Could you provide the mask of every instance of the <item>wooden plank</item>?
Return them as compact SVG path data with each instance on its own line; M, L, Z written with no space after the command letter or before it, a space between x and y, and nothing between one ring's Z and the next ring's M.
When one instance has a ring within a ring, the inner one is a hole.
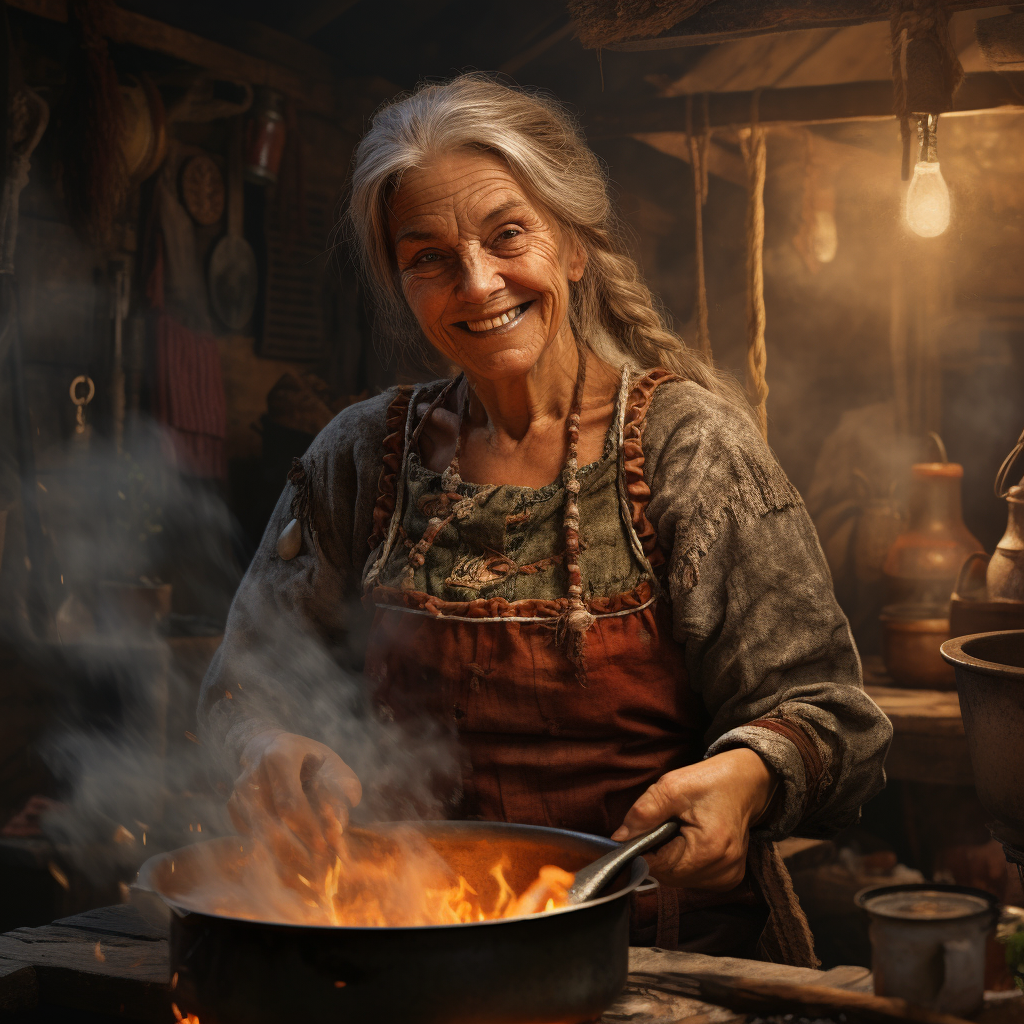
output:
M37 928L21 928L0 936L0 978L4 967L32 966L38 986L38 1000L41 1004L166 1024L171 1019L168 989L169 960L167 940L140 939L56 925ZM31 980L13 971L8 977L20 984L23 995L31 991ZM6 984L0 982L0 993L6 998Z
M837 122L892 119L893 115L892 83L888 80L761 90L758 97L759 122L769 127L774 124L824 124ZM686 96L636 100L610 105L603 110L597 110L585 120L588 137L601 138L657 132L677 132L684 130L686 122ZM993 73L969 74L954 100L954 111L962 113L1003 108L1020 109L1024 104L1024 91L1016 91L1009 75ZM730 92L709 94L709 119L712 127L734 127L749 124L755 92Z
M645 51L715 44L768 33L819 28L837 28L877 21L889 21L891 6L888 0L845 0L841 3L823 3L819 0L717 0L697 13L655 37L611 43L604 48L621 51ZM993 7L991 0L951 0L945 5L952 12Z
M255 84L263 84L279 90L314 112L329 115L335 111L334 83L293 71L270 61L242 53L232 48L134 12L111 6L109 39L117 43L136 46L165 54L214 71L226 77ZM7 0L9 5L32 14L60 22L68 21L67 0Z
M957 691L939 691L867 685L866 692L892 721L895 733L914 734L938 737L961 737L965 736Z
M747 183L745 166L741 156L737 153L712 140L707 151L709 173L744 188ZM634 138L666 154L689 163L691 158L688 136L683 132L634 133Z
M30 965L14 961L0 961L0 1013L16 1012L34 1008L39 1004L39 985L38 976L34 968Z
M96 933L98 937L106 934L144 941L159 941L168 939L167 928L156 927L143 918L136 908L129 903L115 906L97 908L52 922L58 926Z
M894 780L942 785L973 786L974 779L966 737L895 733L886 760L885 767L887 775Z
M356 4L360 0L321 0L307 10L294 18L288 25L289 32L301 39L306 39L335 21Z
M836 855L836 845L830 840L790 837L776 843L779 853L789 872L809 869L834 860Z
M576 31L576 27L573 22L569 21L554 31L546 35L523 51L506 60L498 69L501 74L512 75L541 55L553 46L565 39L572 37Z
M727 1009L694 999L650 991L634 973L651 974L666 972L707 975L724 978L736 976L768 982L823 985L859 992L872 992L871 973L863 967L843 966L828 972L757 961L651 948L631 947L629 957L630 976L625 990L600 1019L605 1024L619 1024L626 1019L632 1024L665 1024L690 1020L704 1024L723 1024L744 1019Z

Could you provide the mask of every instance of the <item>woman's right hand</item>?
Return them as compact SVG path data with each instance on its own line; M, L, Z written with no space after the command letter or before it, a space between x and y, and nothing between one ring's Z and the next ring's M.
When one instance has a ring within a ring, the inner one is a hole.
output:
M267 845L280 863L300 873L315 872L315 866L331 857L341 846L350 808L357 805L361 798L361 785L355 774L332 749L312 739L280 730L268 730L257 735L246 745L241 758L242 772L237 779L227 806L232 820L239 833L251 835Z

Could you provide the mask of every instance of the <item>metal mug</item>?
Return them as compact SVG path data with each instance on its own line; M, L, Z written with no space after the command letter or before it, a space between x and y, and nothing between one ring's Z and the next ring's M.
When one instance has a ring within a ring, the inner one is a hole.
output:
M902 998L918 1006L964 1018L976 1012L983 1004L986 939L994 927L999 914L998 899L983 890L954 885L922 883L875 887L858 892L854 902L869 913L874 987L876 995Z

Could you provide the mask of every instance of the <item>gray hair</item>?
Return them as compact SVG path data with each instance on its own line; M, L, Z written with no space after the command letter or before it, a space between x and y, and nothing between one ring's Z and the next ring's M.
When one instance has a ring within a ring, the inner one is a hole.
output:
M749 410L736 381L669 329L627 248L610 200L607 177L570 114L556 100L504 85L479 73L461 75L443 84L427 84L381 108L356 150L346 217L347 234L358 269L377 306L377 312L392 340L422 337L402 294L396 271L388 220L388 201L399 186L403 173L438 155L468 148L500 155L526 194L554 217L564 232L581 246L588 260L580 282L570 282L569 320L577 342L610 362L629 363L641 370L662 366Z

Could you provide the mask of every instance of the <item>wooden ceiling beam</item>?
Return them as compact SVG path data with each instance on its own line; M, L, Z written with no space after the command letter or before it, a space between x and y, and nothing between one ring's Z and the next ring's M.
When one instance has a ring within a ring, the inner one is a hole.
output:
M213 71L231 79L274 88L293 98L303 107L325 115L332 115L335 111L335 82L323 78L300 73L268 60L253 56L195 34L128 10L112 6L109 21L109 38L114 42L162 53ZM68 22L67 0L6 0L9 6L58 22Z
M308 9L295 16L288 25L289 33L301 39L307 39L334 22L356 4L360 0L320 0Z
M760 90L758 98L758 121L764 125L821 124L894 118L891 81L870 81ZM588 137L594 139L659 132L678 132L685 129L687 96L665 98L642 98L592 111L585 119ZM1024 73L1006 74L981 72L968 75L954 98L954 113L1024 107ZM750 123L755 92L723 92L707 94L710 127L741 127Z
M744 161L740 154L719 144L714 140L710 140L707 151L707 169L710 174L742 187L746 187L747 177ZM667 155L674 157L687 163L692 163L688 136L683 132L669 132L639 133L632 136L638 141L642 142Z
M717 0L695 14L655 37L615 42L602 48L615 51L643 51L669 49L716 44L763 34L819 28L841 28L873 21L888 21L891 13L891 0L846 0L824 3L819 0ZM992 0L950 0L945 6L952 12L994 7Z

